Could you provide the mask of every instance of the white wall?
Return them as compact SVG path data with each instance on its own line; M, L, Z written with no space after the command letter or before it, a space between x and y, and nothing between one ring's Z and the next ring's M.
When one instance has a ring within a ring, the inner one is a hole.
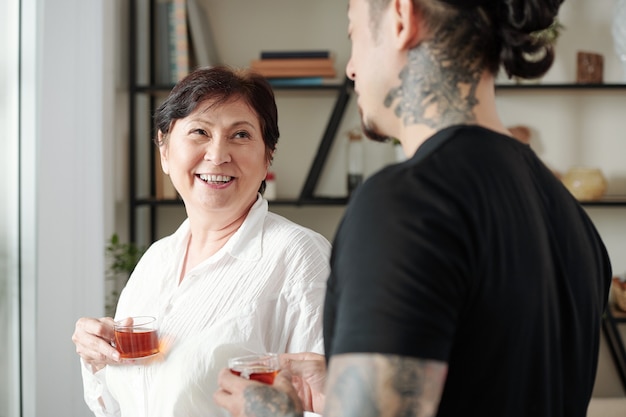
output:
M110 145L112 141L113 55L111 40L113 15L111 0L22 0L21 160L22 314L23 336L22 340L24 417L90 416L84 404L78 361L71 338L75 322L81 316L100 316L103 311L104 252L105 230L111 229L110 186Z

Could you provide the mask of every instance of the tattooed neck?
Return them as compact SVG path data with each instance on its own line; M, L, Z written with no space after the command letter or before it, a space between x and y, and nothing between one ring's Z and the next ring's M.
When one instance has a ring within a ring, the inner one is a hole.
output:
M422 124L437 130L454 124L467 123L474 123L476 119L474 109L479 102L476 96L476 90L481 77L481 71L473 63L461 61L450 55L449 50L436 42L425 42L408 52L408 64L399 75L401 82L400 86L390 90L385 99L385 106L389 108L395 106L394 111L397 117L401 118L405 126L417 124Z
M274 417L278 416L285 417L302 417L303 413L297 411L293 402L286 393L277 390L268 385L254 386L247 387L244 392L245 410L245 415L249 417Z

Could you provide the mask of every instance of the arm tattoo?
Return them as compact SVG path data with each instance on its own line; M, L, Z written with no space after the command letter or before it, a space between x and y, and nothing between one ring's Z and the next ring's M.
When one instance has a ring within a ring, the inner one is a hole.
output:
M338 416L346 416L375 417L381 415L375 400L376 392L373 382L367 376L376 370L372 367L362 369L360 365L356 364L348 367L338 377L336 382L334 391L327 396L327 405L330 400L337 402L335 407L332 408L339 413L330 415L327 417Z
M245 409L245 415L249 417L302 417L302 413L296 411L295 406L293 402L286 393L277 390L268 385L259 386L255 385L245 389L244 393Z
M430 382L428 378L427 371L423 363L415 363L415 359L410 359L399 357L393 357L388 359L393 375L392 384L395 391L400 399L400 405L397 416L402 417L406 417L428 415L423 412L429 411L423 409L421 402L428 393L427 387Z
M435 129L440 129L449 125L475 121L474 108L478 103L476 91L482 72L476 56L465 53L461 59L455 55L459 52L448 47L448 39L453 36L459 36L452 23L450 27L442 29L432 40L426 41L409 51L408 57L409 63L400 73L401 85L391 90L386 97L384 104L389 108L395 105L395 114L403 119L404 125L423 124Z
M445 378L446 365L440 362L391 355L369 354L347 354L334 358L329 376L326 403L325 417L433 417L436 413Z

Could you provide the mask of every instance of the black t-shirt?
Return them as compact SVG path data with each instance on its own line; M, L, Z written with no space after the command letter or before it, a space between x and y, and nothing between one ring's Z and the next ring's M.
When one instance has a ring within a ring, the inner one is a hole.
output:
M584 416L595 378L602 313L606 303L611 274L608 255L599 235L584 210L526 144L477 126L456 126L443 130L427 140L409 161L385 168L362 184L353 196L334 240L325 306L324 331L326 356L343 353L374 352L445 361L450 365L438 416L480 415L487 416Z

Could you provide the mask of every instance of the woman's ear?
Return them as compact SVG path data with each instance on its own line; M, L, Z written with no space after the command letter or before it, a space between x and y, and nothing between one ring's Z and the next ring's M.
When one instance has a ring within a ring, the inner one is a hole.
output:
M168 152L168 147L164 140L164 135L160 129L157 134L157 139L158 147L160 155L160 159L162 170L166 175L169 175Z
M414 47L420 42L423 36L423 30L421 24L421 14L416 8L412 0L392 0L395 20L395 33L397 45L399 49L404 50L412 49Z

